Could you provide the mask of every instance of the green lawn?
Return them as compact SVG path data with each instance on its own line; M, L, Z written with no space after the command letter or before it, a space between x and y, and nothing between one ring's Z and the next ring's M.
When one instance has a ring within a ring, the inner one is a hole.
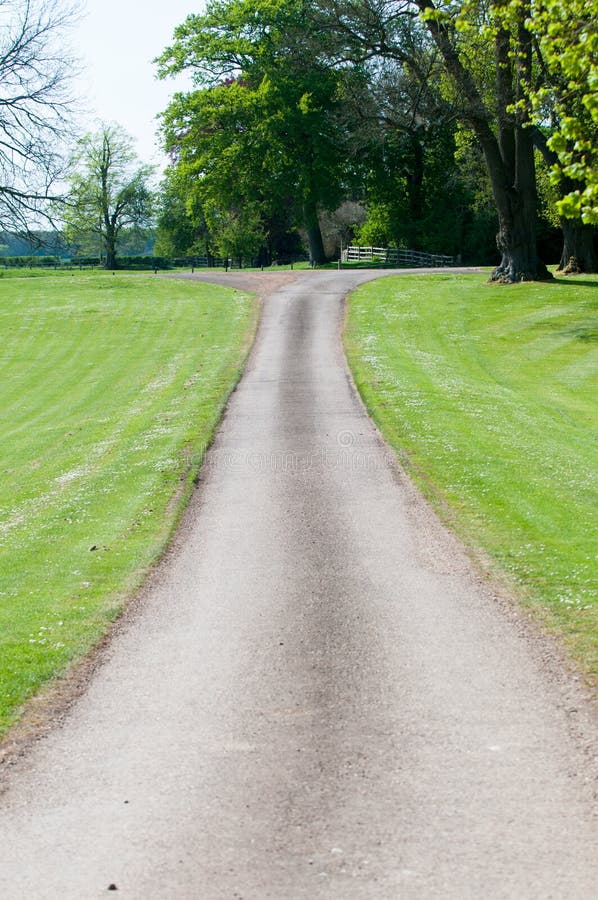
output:
M564 635L572 651L595 679L598 669L598 278L557 279L553 284L526 284L503 287L485 285L479 275L394 276L363 286L349 299L345 343L355 381L373 418L422 488L471 547L483 550L526 602L553 628Z
M59 273L33 277L0 277L0 473L0 734L15 720L24 701L45 682L96 643L167 542L190 491L204 451L243 366L257 320L257 300L247 294L204 284L117 273Z

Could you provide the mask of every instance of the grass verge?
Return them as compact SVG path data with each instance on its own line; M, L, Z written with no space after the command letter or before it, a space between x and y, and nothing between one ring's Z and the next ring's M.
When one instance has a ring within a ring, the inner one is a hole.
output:
M584 666L595 686L598 682L598 320L598 278L555 279L554 283L499 287L482 284L480 276L447 275L390 277L363 286L349 298L345 336L346 353L358 388L372 417L427 496L472 548L482 549L516 588L522 600L567 641L571 652Z
M211 285L133 275L55 273L34 277L13 277L0 281L0 309L2 402L0 416L0 736L17 719L25 701L45 683L94 646L118 614L125 597L140 584L147 569L161 554L191 491L193 480L229 395L239 378L257 323L258 301L250 295Z

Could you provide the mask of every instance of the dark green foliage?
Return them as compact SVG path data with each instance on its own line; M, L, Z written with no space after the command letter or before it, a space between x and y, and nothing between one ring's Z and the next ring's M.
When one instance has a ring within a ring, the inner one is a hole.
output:
M71 163L69 201L64 210L65 235L71 246L91 255L96 248L103 257L105 268L112 270L118 268L117 255L123 238L134 238L137 245L127 249L139 249L139 240L144 241L153 220L153 197L151 186L153 167L140 164L130 136L118 126L102 124L98 132L84 136L79 142Z
M321 59L304 15L305 5L301 0L250 3L240 0L209 4L205 16L191 16L176 30L174 43L159 60L162 76L190 69L199 89L176 96L162 117L166 150L175 158L175 177L183 188L187 212L196 223L200 209L219 250L223 250L221 221L227 217L237 223L252 208L250 233L256 234L253 212L259 211L264 244L270 257L278 252L282 235L289 232L295 223L304 226L314 261L323 261L322 241L319 232L318 209L335 207L341 202L348 173L345 134L336 115L339 105L339 75Z
M118 257L119 269L124 270L138 270L142 271L171 268L174 264L172 259L166 256L138 255L129 256L124 255ZM87 256L75 256L70 260L70 264L75 267L98 267L103 264L99 257Z
M44 255L30 256L5 256L1 258L0 265L9 268L51 268L60 266L65 262L64 258L52 255Z
M495 273L497 280L510 281L548 275L537 249L552 247L558 223L549 215L542 190L538 215L533 128L528 100L531 78L544 77L529 15L530 3L427 0L405 3L334 0L212 0L202 15L192 15L176 30L172 44L158 60L161 77L188 71L197 89L176 96L161 119L165 144L174 162L166 193L175 187L164 208L158 247L163 252L199 250L205 253L249 254L261 240L260 258L266 262L290 250L299 229L314 262L325 258L320 224L344 201L364 202L369 217L356 236L365 244L389 244L455 255L472 262L497 263L497 247L502 259ZM591 263L591 237L569 230L568 247L585 246L586 269ZM548 200L553 210L558 198Z
M57 231L43 230L33 230L26 234L19 234L8 232L0 232L0 257L34 257L55 256L63 258L71 255L61 234Z
M201 208L194 208L187 198L187 186L184 180L178 177L175 168L169 168L161 185L157 214L157 226L155 248L157 252L170 256L194 255L196 252L210 254L206 223Z
M397 131L386 136L384 144L371 148L370 157L373 164L367 180L367 200L368 219L358 232L358 240L362 245L393 246L458 256L463 260L491 264L495 257L496 218L490 197L477 195L480 186L475 186L466 168L456 160L455 122L448 121L443 124L419 129L411 134Z

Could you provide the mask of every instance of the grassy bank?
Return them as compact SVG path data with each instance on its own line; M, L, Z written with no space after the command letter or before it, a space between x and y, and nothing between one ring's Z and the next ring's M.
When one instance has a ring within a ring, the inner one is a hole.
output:
M567 640L571 650L595 680L598 676L598 284L598 278L557 279L552 285L486 286L479 275L397 276L363 286L350 298L345 341L356 383L372 416L422 488L471 547L481 548L516 588L522 599Z
M96 642L119 612L124 596L139 584L143 574L163 549L189 493L203 453L243 365L257 318L257 302L247 294L204 284L133 275L55 273L34 277L12 277L0 279L0 375L2 382L0 424L0 734L12 723L26 698Z

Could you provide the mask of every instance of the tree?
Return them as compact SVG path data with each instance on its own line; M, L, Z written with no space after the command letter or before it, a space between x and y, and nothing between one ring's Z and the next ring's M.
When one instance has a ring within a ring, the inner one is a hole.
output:
M60 0L0 0L0 226L9 230L28 232L50 216L50 202L61 196L60 183L64 173L64 159L61 150L72 135L72 115L74 104L69 88L75 66L66 46L65 36L76 17L76 7Z
M156 215L157 229L155 248L156 255L174 257L179 256L210 255L207 228L203 211L188 206L185 194L185 184L180 182L176 170L169 168L166 172L158 194Z
M263 219L267 216L267 203L261 187L266 180L265 167L268 150L258 138L262 133L262 123L267 115L259 93L233 82L176 96L162 117L165 145L175 164L167 171L167 179L180 207L184 209L184 221L205 232L210 240L214 239L213 228L219 231L223 221L238 222L237 212L246 205L259 206Z
M549 277L546 267L538 258L536 243L537 200L533 132L527 108L520 103L528 94L532 72L532 36L527 26L530 9L528 0L521 0L515 8L506 9L508 3L502 0L490 3L488 20L482 22L484 31L493 44L495 53L492 92L495 108L489 107L483 88L476 76L476 60L461 51L457 34L473 30L479 32L480 6L476 0L462 4L461 15L456 23L447 3L430 0L416 0L417 6L442 57L447 72L458 91L462 104L461 116L474 131L483 151L491 183L499 221L497 244L502 258L493 275L493 280L509 282ZM495 115L497 129L496 134L493 127Z
M598 224L598 0L538 0L533 5L528 25L536 40L546 75L539 87L530 93L537 120L543 122L546 100L553 110L552 133L548 142L550 148L556 155L561 172L555 172L555 180L563 177L578 185L558 203L560 215L581 220L585 224Z
M332 0L326 3L322 0L320 16L331 34L335 32L344 34L347 58L360 62L369 58L394 59L417 74L422 70L411 36L417 32L417 14L424 25L441 61L455 113L475 134L483 152L492 188L499 224L497 241L502 260L492 276L497 282L549 277L546 268L538 258L536 247L536 194L533 135L529 113L519 102L529 88L532 62L532 36L526 25L529 12L529 0L519 0L512 9L506 0L484 3L479 0L400 0L396 3L389 0Z
M260 204L264 219L272 218L293 199L297 215L307 234L311 258L316 263L325 259L317 209L335 207L342 198L345 157L342 150L343 132L335 115L338 105L338 75L320 60L304 14L307 4L302 0L251 0L224 0L210 3L204 16L191 16L176 29L174 42L158 60L161 78L185 70L192 72L198 91L176 96L163 116L165 144L188 179L189 191L198 193L202 202L219 205L223 212L233 213L242 203Z
M387 244L456 255L466 253L466 222L469 218L469 204L474 201L460 174L455 158L457 125L453 108L439 90L442 76L434 50L420 25L418 35L412 27L410 38L411 50L418 62L417 72L393 59L365 61L349 69L343 65L343 109L346 126L351 132L351 146L354 156L361 159L368 218L358 235L361 243L383 245Z
M558 154L553 150L549 138L539 126L535 131L535 142L549 170L555 209L563 237L562 251L558 267L559 272L565 274L592 273L597 271L598 262L595 249L596 237L596 226L589 221L584 221L580 214L580 201L583 190L583 183L567 176ZM562 208L567 214L561 213Z
M572 0L566 4L556 0L535 0L528 25L533 34L538 58L539 76L530 91L529 101L532 117L536 124L535 137L536 143L551 171L557 194L557 205L564 241L559 269L568 272L597 272L598 261L595 249L598 220L598 0Z
M77 150L73 156L68 205L64 216L67 239L73 243L92 239L99 242L100 254L105 256L105 269L116 269L118 240L123 229L144 229L152 223L153 199L150 184L153 167L140 164L129 135L117 125L103 124L98 132L88 134L79 141Z
M206 216L218 253L227 258L236 258L241 268L244 261L257 255L264 241L264 235L259 206L255 204L247 203L239 208L224 211L216 205L208 204L206 211Z

